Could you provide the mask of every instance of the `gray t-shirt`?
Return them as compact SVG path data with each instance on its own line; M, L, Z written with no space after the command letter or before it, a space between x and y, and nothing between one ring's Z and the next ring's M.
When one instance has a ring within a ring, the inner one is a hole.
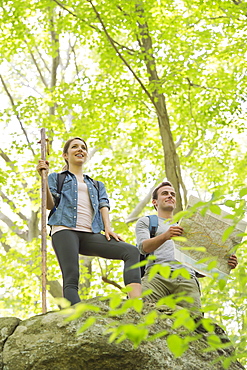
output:
M179 263L175 260L174 251L174 244L172 240L168 240L150 254L151 255L155 255L157 259L148 262L146 266L146 270L150 268L153 264L162 264L171 266L173 270L183 267L187 269L191 274L191 275L195 275L195 271L186 266ZM136 236L137 246L141 254L146 254L143 250L143 240L150 239L149 222L149 218L146 216L139 219L136 224ZM166 232L170 226L174 225L167 222L165 223L166 219L158 217L158 228L155 235L156 236Z

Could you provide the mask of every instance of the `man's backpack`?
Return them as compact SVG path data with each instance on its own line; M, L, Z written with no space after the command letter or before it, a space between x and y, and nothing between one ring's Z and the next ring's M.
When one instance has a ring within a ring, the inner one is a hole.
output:
M60 194L61 194L62 189L66 175L66 172L62 172L64 173L58 173L57 176L57 193ZM56 210L59 204L60 200L60 198L58 198L55 200L55 204L54 207L50 212L48 216L48 221L52 215ZM99 182L96 180L90 178L93 182L93 183L97 190L99 197Z
M149 226L150 238L156 237L155 236L155 234L157 230L158 226L158 216L156 215L151 215L147 216L149 219ZM140 262L147 259L146 258L150 255L148 254L144 255L140 254ZM141 277L143 277L145 273L145 267L147 266L141 266Z

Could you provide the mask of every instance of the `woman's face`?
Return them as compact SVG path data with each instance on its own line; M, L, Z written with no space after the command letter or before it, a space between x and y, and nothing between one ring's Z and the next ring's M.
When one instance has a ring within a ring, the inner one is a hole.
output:
M68 152L63 154L64 159L68 161L69 165L80 165L84 164L86 160L88 155L86 147L83 141L82 141L78 139L74 139L70 144L68 150Z

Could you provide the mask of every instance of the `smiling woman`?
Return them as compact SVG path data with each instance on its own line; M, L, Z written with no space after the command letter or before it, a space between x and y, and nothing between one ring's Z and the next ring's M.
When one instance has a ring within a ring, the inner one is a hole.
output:
M79 276L79 263L78 258L80 254L124 261L124 279L125 285L130 286L132 290L128 293L130 298L140 297L141 293L141 285L140 268L130 269L130 267L138 262L140 257L138 249L134 246L123 241L120 236L113 232L110 225L109 212L110 207L108 197L103 183L97 180L98 188L95 185L95 181L83 173L83 164L87 161L88 151L86 142L78 137L74 137L66 142L63 149L63 157L66 163L62 172L65 176L61 194L57 192L58 173L52 173L48 176L47 189L47 209L53 209L58 200L59 204L56 210L51 216L49 220L49 225L51 226L52 244L54 249L62 272L63 280L63 296L73 304L79 303L80 299L78 294ZM49 162L40 160L37 166L39 175L44 168L48 173L49 167ZM105 235L101 234L101 231L105 231Z
M87 144L86 143L83 139L77 137L75 138L69 139L64 146L63 151L63 156L67 165L63 168L67 170L69 169L69 162L71 162L70 165L71 168L74 165L79 165L84 164L87 158L88 152ZM73 160L74 157L81 159L81 161L75 162Z

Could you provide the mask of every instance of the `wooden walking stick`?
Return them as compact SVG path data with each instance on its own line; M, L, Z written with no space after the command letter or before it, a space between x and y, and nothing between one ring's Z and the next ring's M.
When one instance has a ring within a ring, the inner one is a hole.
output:
M47 313L46 298L46 292L47 274L46 259L47 255L46 248L46 238L47 234L46 227L46 208L47 190L46 186L47 182L47 174L44 168L41 172L41 246L42 268L42 313ZM45 128L42 128L41 131L41 159L46 161L46 139Z

